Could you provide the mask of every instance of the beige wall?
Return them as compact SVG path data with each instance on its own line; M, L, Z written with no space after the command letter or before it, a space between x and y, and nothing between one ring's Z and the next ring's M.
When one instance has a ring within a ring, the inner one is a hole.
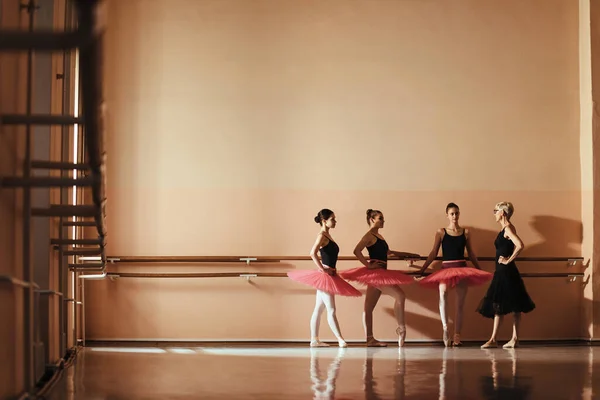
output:
M578 256L582 246L582 179L580 162L579 19L577 3L554 0L489 2L471 1L330 1L326 2L134 0L109 3L106 89L108 108L109 254L116 255L307 255L318 228L311 218L323 206L335 209L340 224L333 234L347 256L366 229L364 210L379 207L388 221L383 233L394 249L428 253L435 230L445 224L444 207L451 200L461 205L463 223L473 229L477 254L491 256L497 228L490 213L496 201L512 200L517 208L514 221L527 246L526 256ZM216 339L307 339L314 292L285 279L263 278L249 283L241 279L92 281L86 288L87 338ZM540 339L581 337L582 286L557 279L528 279L526 283L539 308L525 318L523 338ZM409 339L439 338L440 331L436 292L407 287ZM190 266L115 266L113 270L158 271L284 271L294 268L312 268L310 262L251 267L214 265ZM361 339L362 299L338 298L339 319L347 339ZM465 340L488 336L492 323L472 313L486 288L476 288L468 295ZM382 299L376 314L376 336L393 339L394 328L390 299ZM521 271L566 271L564 265L520 263ZM322 337L332 337L324 321ZM356 262L343 262L340 269L356 266Z

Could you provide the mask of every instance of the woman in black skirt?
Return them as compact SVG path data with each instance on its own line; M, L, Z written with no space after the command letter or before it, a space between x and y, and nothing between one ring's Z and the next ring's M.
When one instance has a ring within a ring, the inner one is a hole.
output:
M535 305L527 293L524 283L514 262L515 259L525 246L517 234L516 229L510 219L514 212L514 206L509 202L500 202L494 208L495 219L502 227L494 243L496 248L496 267L492 281L485 296L481 302L477 311L486 318L494 318L493 330L490 340L484 344L481 348L497 347L496 334L505 314L513 313L513 338L502 347L507 348L515 348L518 344L518 337L519 325L522 312L527 313L534 309Z

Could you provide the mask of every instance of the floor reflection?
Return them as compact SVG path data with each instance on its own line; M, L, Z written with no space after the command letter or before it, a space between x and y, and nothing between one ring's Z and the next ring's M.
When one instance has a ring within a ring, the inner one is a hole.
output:
M482 391L482 395L486 398L493 399L509 398L518 400L521 399L529 399L531 392L532 378L518 373L518 355L517 350L513 349L504 350L509 356L509 360L499 362L497 358L497 351L487 349L482 351L484 351L491 363L490 375L480 377ZM510 374L507 370L510 362Z
M335 394L336 382L343 357L347 350L346 348L339 348L337 355L334 360L330 364L326 376L322 379L318 354L321 349L317 348L311 348L310 351L311 356L310 361L310 376L312 383L311 389L313 390L314 395L313 399L326 400L335 399Z
M530 347L507 350L470 348L450 349L429 347L385 348L352 347L345 349L325 348L249 346L243 347L220 347L166 348L159 351L145 349L89 348L82 352L75 366L67 371L50 398L55 399L189 399L365 399L370 400L391 399L591 399L600 397L600 379L593 373L598 370L598 348L581 346L565 347Z

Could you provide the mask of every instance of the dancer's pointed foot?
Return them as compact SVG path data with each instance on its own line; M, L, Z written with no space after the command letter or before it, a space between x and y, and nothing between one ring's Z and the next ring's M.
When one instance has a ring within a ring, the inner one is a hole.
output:
M445 347L449 347L450 346L450 342L449 335L447 327L443 327L443 342Z
M404 347L406 335L406 328L405 326L401 326L396 329L396 332L398 336L398 343L399 347Z
M387 344L379 341L373 338L374 337L368 337L366 343L367 347L387 347Z
M483 345L480 347L483 349L491 348L496 347L498 347L497 343L495 339L491 339Z
M453 340L453 344L451 344L455 347L459 347L463 345L460 339L460 334L455 334Z

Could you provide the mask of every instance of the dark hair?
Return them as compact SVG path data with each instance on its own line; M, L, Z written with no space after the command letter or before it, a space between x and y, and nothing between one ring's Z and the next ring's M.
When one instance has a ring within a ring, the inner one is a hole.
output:
M457 208L455 209L459 210L459 206L456 204L452 202L450 202L446 207L446 213L448 213L448 211L452 208Z
M328 220L334 212L332 210L328 209L323 209L318 212L317 216L315 216L314 221L319 224L320 224L324 221Z
M378 210L368 209L366 212L366 218L367 224L371 225L370 224L370 220L378 215L382 214L382 212Z

